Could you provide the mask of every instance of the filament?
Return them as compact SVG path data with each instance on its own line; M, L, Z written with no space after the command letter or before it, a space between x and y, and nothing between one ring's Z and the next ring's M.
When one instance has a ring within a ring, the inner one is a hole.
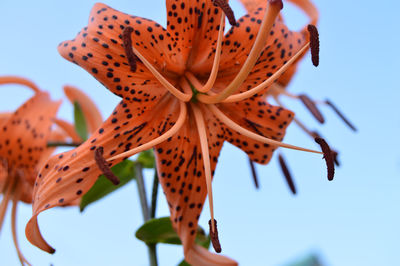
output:
M257 141L275 146L280 147L296 150L320 154L324 154L322 152L304 148L284 143L261 136L246 129L242 127L230 119L214 105L208 105L209 108L212 113L219 119L229 127L234 130L243 135Z
M222 101L234 93L240 87L251 71L256 63L261 53L262 49L264 49L270 31L279 12L281 8L280 4L275 2L271 3L273 1L268 1L268 2L265 14L254 44L247 58L239 72L231 83L221 92L217 94L212 96L206 95L199 95L198 98L201 101L207 103L217 103Z
M207 139L206 128L203 115L201 111L195 104L191 104L195 119L199 136L202 154L206 183L207 187L207 191L209 199L209 204L211 220L211 226L212 232L216 232L216 226L214 218L213 200L212 187L212 178L210 161L209 152L209 148Z
M169 138L179 131L184 124L185 120L186 120L187 112L186 104L185 103L180 101L180 113L178 119L174 125L173 127L172 127L166 132L162 135L140 146L107 159L107 161L110 161L118 159L125 157L129 157L135 154L149 149L161 143Z

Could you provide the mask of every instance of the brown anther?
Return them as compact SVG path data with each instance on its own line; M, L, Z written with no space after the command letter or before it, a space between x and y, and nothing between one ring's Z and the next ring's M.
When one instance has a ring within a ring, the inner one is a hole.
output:
M316 105L307 95L303 94L299 95L300 100L302 101L305 106L318 121L322 124L326 121L325 120L322 114L319 110Z
M285 177L285 179L291 191L295 196L296 193L296 188L292 177L290 172L288 168L285 160L281 154L279 154L278 157L280 166L283 173Z
M334 156L329 146L325 140L317 137L316 139L315 137L315 142L319 144L321 147L324 156L323 158L325 159L327 167L327 172L328 180L331 181L333 180L335 170L334 161Z
M211 218L209 221L210 235L211 241L214 249L217 253L221 253L222 250L221 247L218 236L217 223L217 222L214 218L215 231L212 230Z
M254 163L249 157L249 163L251 170L252 175L256 189L260 188L259 187L258 177L257 174Z
M225 14L229 21L230 25L234 26L237 24L236 21L233 10L231 8L227 2L226 0L212 0L215 6L217 6L221 8Z
M338 152L335 150L331 150L335 165L339 167L340 165L340 163L338 159Z
M338 110L338 109L331 101L327 100L326 99L325 103L332 108L335 113L342 119L344 123L354 131L357 131L356 127L343 115L343 113Z
M282 0L268 0L268 2L272 5L277 5L281 8L279 9L283 9L283 4Z
M340 165L340 161L339 163L338 157L339 153L335 150L331 149L331 151L335 165L339 167ZM322 138L320 134L316 131L315 131L311 132L311 133L315 140L317 138Z
M310 45L312 58L312 62L314 66L318 66L319 64L319 55L320 49L319 34L317 29L314 25L310 24L309 24L307 28L310 35Z
M98 147L95 151L95 153L94 158L98 167L107 179L109 179L114 185L118 185L120 182L119 178L115 176L108 165L108 163L104 157L103 156L103 147Z
M139 61L140 61L133 51L132 46L132 42L131 35L133 31L133 28L131 27L126 27L123 31L122 35L123 45L128 61L130 68L132 72L136 72L137 66L136 62Z

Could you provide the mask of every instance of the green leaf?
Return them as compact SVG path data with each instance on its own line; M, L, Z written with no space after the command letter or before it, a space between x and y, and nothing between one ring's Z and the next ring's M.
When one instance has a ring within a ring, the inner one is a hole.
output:
M137 159L137 163L138 162L142 164L144 168L149 168L154 169L155 165L155 160L154 153L152 149L148 150L147 150L140 153Z
M120 184L116 185L112 184L104 175L101 175L90 190L82 197L80 204L80 211L82 211L90 204L102 198L123 186L133 179L135 178L134 166L134 162L129 160L125 160L111 168L112 172L120 179Z
M86 120L83 113L82 109L80 105L76 100L74 103L74 114L75 130L77 133L82 139L84 141L86 140L88 135L87 131L87 127Z
M181 242L177 234L174 230L171 222L169 217L158 218L149 220L138 229L135 234L138 239L143 241L147 244L152 244L163 243L181 245ZM196 239L196 243L205 247L208 248L210 242L210 238L204 234L204 230L200 227L198 227L197 232Z

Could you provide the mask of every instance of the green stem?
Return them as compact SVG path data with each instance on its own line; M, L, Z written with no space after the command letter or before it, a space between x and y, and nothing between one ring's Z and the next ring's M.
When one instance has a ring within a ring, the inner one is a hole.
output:
M141 206L143 218L145 222L149 220L150 218L148 205L147 200L143 175L143 167L141 163L137 162L135 165L136 178Z
M140 202L144 221L146 222L151 219L150 218L150 213L147 200L145 187L143 175L143 167L141 163L137 162L136 161L135 168L136 178L138 189ZM156 245L154 244L147 244L148 248L150 264L152 266L157 266L158 264L157 260Z
M150 218L155 218L156 207L157 203L157 197L158 193L159 181L158 176L156 168L155 170L153 184L152 194L151 203Z

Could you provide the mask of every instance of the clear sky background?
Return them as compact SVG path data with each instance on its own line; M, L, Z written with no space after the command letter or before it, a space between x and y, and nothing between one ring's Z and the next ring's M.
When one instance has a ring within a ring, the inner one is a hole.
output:
M299 102L282 97L282 101L312 128L317 128L333 147L339 150L342 166L337 169L334 182L327 182L325 165L320 156L294 151L283 151L295 178L298 190L298 196L291 196L281 174L275 157L268 166L257 166L261 188L256 190L252 182L246 156L239 150L225 142L213 184L216 217L218 221L223 254L234 258L242 265L282 265L310 253L317 253L327 265L337 266L350 265L400 265L399 240L400 165L399 136L400 123L398 79L399 71L399 5L397 1L345 0L330 1L314 0L320 12L321 60L320 67L314 68L308 58L303 62L289 89L295 93L305 92L315 98L324 99L328 97L342 109L358 127L358 133L351 132L328 107L320 107L327 119L325 126L319 126ZM62 41L74 38L77 32L86 25L90 10L95 1L32 1L0 0L0 75L20 75L31 79L43 89L50 91L54 99L63 98L62 85L67 84L78 86L94 99L106 119L119 100L82 69L58 56L57 45ZM18 232L23 254L35 265L148 265L146 246L134 237L134 232L143 223L139 205L136 183L132 182L122 189L88 208L82 215L77 208L53 209L42 214L38 221L45 237L58 251L53 255L49 255L30 245L24 237L25 225L31 214L31 206L20 204L18 216ZM131 1L104 0L107 5L127 13L153 19L166 26L165 6L162 0ZM0 265L19 265L11 236L10 213L8 213L0 237ZM32 95L30 91L18 86L1 86L0 111L13 110ZM183 252L180 246L158 245L159 265L175 265L183 258ZM318 146L293 124L288 130L285 142L313 148ZM293 29L298 28L308 20L287 3L283 12ZM72 121L72 109L66 99L59 113L61 117ZM169 216L164 196L160 193L157 216ZM199 223L206 229L210 211L205 207ZM245 12L236 0L231 0L237 17ZM147 183L153 182L150 172Z

